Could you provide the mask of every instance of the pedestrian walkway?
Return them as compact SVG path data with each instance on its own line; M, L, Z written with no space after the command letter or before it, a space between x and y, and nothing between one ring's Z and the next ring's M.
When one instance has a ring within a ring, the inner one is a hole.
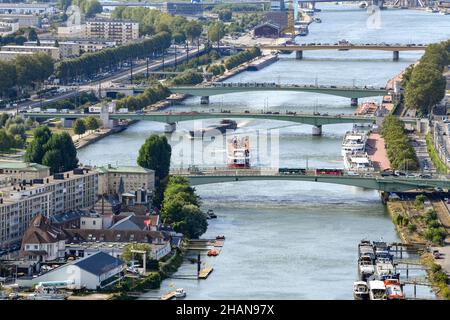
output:
M387 156L384 140L379 133L371 133L367 141L367 153L370 159L371 160L376 171L380 171L385 170L390 168L390 162Z

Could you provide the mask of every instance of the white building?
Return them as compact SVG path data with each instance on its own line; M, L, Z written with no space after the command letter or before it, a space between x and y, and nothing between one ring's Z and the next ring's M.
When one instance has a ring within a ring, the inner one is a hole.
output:
M75 57L79 56L81 52L79 44L75 42L71 41L58 41L59 57L58 59L62 59L66 58ZM40 40L40 44L41 46L52 47L56 47L56 45L55 40ZM36 41L28 41L24 43L25 48L26 47L30 47L28 46L36 47L37 43Z
M26 287L32 287L40 282L55 281L61 282L66 281L73 283L71 289L80 289L85 288L91 290L97 290L111 285L120 280L122 277L121 273L125 266L123 261L108 254L102 251L99 251L93 254L56 268L35 278L26 277L22 278L18 278L16 282L21 286Z
M131 21L126 20L104 19L94 19L86 21L86 37L91 38L95 38L112 40L120 44L126 43L139 38L139 23Z
M19 24L18 19L8 18L0 18L0 36L3 36L11 34L19 30Z
M43 14L53 14L57 11L54 5L49 3L0 3L0 13L5 14L38 14L36 15Z
M150 194L154 191L155 185L155 171L138 166L115 166L109 165L107 166L98 168L98 171L101 173L99 181L99 194L120 194L126 192L136 192L142 189L147 190Z
M7 51L12 52L25 52L36 53L40 52L45 53L51 56L53 59L58 60L60 59L60 50L58 47L50 46L34 46L28 45L30 46L11 45L1 46L1 51L3 52Z

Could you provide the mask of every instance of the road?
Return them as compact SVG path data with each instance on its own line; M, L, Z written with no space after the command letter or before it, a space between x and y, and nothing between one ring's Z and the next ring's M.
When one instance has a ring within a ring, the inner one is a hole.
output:
M410 140L411 138L411 143L410 143L413 147L417 157L420 167L421 171L430 171L434 173L436 172L436 168L435 168L431 159L428 153L427 148L425 137L414 134L409 134Z

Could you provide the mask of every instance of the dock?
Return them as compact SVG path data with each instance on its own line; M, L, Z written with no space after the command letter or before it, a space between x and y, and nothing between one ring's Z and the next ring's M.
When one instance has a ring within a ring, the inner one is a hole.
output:
M172 291L168 292L166 294L162 295L160 299L163 300L170 300L174 298L175 298L176 291L175 293L175 291Z
M207 279L207 278L213 270L213 268L211 267L207 267L201 270L200 271L198 277L200 279Z

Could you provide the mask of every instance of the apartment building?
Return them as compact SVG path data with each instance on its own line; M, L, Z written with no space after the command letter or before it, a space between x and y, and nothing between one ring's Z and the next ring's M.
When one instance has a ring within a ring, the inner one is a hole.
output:
M126 20L104 19L94 19L86 21L86 37L91 38L96 38L112 40L120 44L126 43L139 38L139 23L131 21Z
M79 56L81 52L80 45L77 43L73 41L60 41L58 42L59 54L59 59L61 59ZM40 45L43 46L50 47L54 47L55 45L55 40L40 40ZM36 46L38 42L34 41L28 41L24 43L24 46Z
M58 60L60 59L60 51L59 47L49 46L27 46L11 45L1 46L1 52L28 52L34 54L32 53L42 52L47 54L51 56L53 59Z
M10 18L0 18L0 36L3 36L11 34L19 30L19 24L18 19Z
M142 189L152 193L155 187L155 171L138 166L116 166L108 165L108 166L97 168L100 174L99 181L99 194L118 194L126 192L135 192Z
M98 172L92 170L79 168L72 171L59 174L55 174L39 180L34 180L32 184L18 184L0 189L0 247L1 247L20 240L32 219L39 213L49 218L53 215L69 211L93 206L97 198L98 184Z
M18 23L19 23L19 27L40 27L41 25L41 17L37 15L31 14L11 14L7 13L5 14L0 14L0 19L17 19Z
M40 164L23 162L15 161L0 161L0 186L7 184L15 184L24 181L31 181L34 179L42 179L50 175L50 171L49 167Z
M4 13L9 14L7 13L20 14L54 14L56 11L55 5L51 3L0 3L0 13Z

